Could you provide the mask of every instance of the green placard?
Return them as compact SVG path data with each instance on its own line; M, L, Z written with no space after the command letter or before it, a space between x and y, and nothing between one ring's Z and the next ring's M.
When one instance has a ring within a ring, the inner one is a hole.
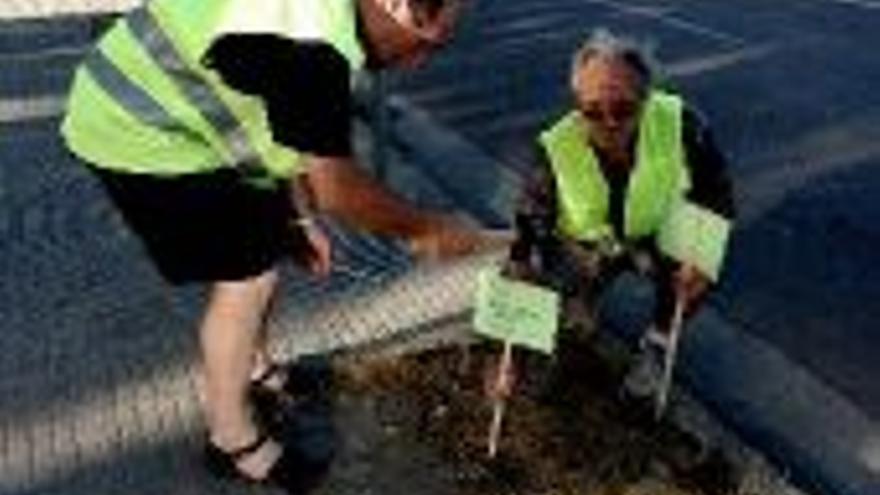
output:
M691 263L712 280L717 280L725 254L730 231L730 222L722 216L688 201L682 201L676 205L660 230L658 238L658 246L662 252L679 261Z
M476 332L485 336L523 346L546 353L554 353L559 313L559 295L552 291L535 285L503 278L496 267L489 267L480 272L478 281L474 322Z

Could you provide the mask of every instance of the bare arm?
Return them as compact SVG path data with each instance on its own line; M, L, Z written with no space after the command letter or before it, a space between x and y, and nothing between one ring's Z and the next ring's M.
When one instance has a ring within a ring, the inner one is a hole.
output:
M367 173L363 171L349 157L322 157L308 154L306 158L307 172L295 187L294 195L299 209L307 211L311 209L326 213L343 222L375 233L408 238L422 234L433 216L414 207L382 185ZM307 198L308 206L302 205L302 197Z
M371 232L405 239L416 256L434 258L466 254L490 246L499 240L487 238L483 231L452 216L442 213L418 208L392 192L357 166L351 158L306 155L307 170L303 177L295 180L293 186L294 200L302 213L314 210L328 214L345 223ZM302 205L302 198L306 198L307 205Z

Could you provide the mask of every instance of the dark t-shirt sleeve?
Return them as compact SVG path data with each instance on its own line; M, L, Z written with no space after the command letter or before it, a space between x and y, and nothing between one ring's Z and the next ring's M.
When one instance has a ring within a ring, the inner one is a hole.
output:
M709 129L697 112L687 107L683 114L683 140L692 183L692 187L688 194L688 199L729 219L733 219L735 215L735 209L732 185L727 169L727 161L724 155L716 145Z
M345 58L329 44L315 41L299 41L268 34L237 34L222 36L210 46L202 62L219 73L226 84L239 91L264 98L273 138L276 142L303 152L324 156L349 156L351 152L351 73Z

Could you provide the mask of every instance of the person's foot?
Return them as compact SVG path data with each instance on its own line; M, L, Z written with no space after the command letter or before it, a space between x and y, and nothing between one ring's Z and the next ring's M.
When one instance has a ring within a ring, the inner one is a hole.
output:
M663 366L665 354L669 345L668 337L651 326L644 334L639 344L639 352L634 364L630 369L623 381L622 394L627 397L641 399L653 396L657 391L661 384L663 376Z
M263 482L269 478L269 474L273 467L279 460L282 454L282 449L280 445L265 434L256 437L249 442L231 447L227 445L221 445L215 440L209 439L206 447L205 456L207 467L213 474L227 478L243 478L250 481Z
M277 392L281 392L285 390L288 380L288 373L285 366L274 362L263 368L254 372L250 381L252 387L258 387L270 391Z
M284 396L288 400L292 400L299 396L313 396L318 395L326 389L330 381L329 370L326 364L320 365L313 363L309 365L297 362L289 362L283 363L273 362L261 370L255 372L251 380L251 388L270 393Z
M285 436L291 431L295 431L301 415L299 411L311 405L326 403L329 389L332 385L332 369L324 359L305 359L291 363L272 363L252 378L248 393L250 399L254 406L255 417L258 424L271 434Z
M639 343L640 349L644 350L649 347L655 347L665 351L668 349L671 344L669 335L659 330L656 325L651 325L644 333Z
M219 446L212 439L206 442L204 456L206 468L217 478L254 484L275 486L290 494L303 494L319 482L329 466L330 458L318 459L308 456L302 452L292 437L274 437L262 432L256 439L245 445L231 449Z

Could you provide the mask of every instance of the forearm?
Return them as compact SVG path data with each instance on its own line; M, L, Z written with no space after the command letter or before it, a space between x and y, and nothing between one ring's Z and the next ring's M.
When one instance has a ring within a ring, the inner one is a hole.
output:
M423 231L433 216L412 206L402 198L387 189L365 172L358 168L350 158L307 156L307 171L294 187L294 195L304 196L308 198L309 208L328 214L341 221L375 233L404 237L414 237Z

